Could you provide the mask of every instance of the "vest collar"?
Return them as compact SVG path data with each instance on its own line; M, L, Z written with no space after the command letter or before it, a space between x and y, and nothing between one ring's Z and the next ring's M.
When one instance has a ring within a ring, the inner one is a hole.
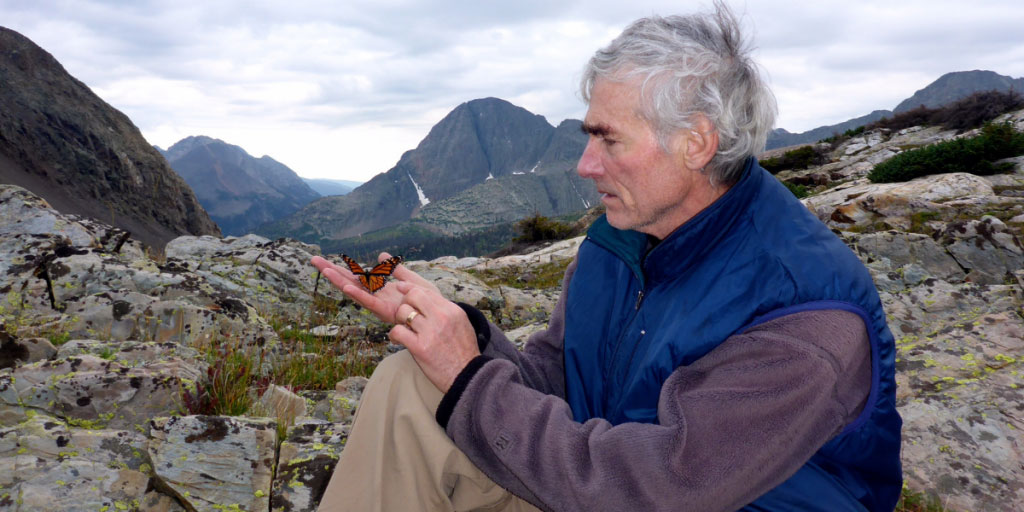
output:
M656 283L687 271L691 266L700 260L743 214L755 198L767 173L761 169L754 157L748 157L740 180L716 201L675 230L648 253L646 235L632 230L620 230L611 226L604 215L597 219L588 231L588 238L618 256L631 269L644 288L648 280Z

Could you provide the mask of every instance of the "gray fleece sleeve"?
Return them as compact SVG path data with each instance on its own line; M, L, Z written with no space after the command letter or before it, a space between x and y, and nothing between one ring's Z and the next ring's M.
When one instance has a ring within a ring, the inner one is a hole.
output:
M729 511L738 509L788 478L859 413L870 389L870 347L864 323L856 314L835 310L802 312L776 319L732 337L693 364L677 369L666 381L660 393L657 424L626 423L614 426L600 418L577 424L565 400L526 385L522 371L513 361L482 356L462 377L464 381L445 396L451 408L445 429L457 445L494 481L542 509L552 511L642 510L647 511L691 510Z

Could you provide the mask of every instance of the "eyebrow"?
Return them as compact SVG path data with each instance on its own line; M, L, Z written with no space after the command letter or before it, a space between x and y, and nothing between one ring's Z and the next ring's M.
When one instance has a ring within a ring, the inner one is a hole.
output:
M602 124L589 124L585 122L579 127L583 133L588 135L602 137L610 135L614 132L608 125Z

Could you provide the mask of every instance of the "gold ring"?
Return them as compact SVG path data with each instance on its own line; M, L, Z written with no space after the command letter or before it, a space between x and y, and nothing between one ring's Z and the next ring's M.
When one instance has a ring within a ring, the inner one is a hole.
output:
M407 317L406 317L404 322L407 327L411 329L411 323L414 318L418 315L419 315L418 311L414 310L412 310Z

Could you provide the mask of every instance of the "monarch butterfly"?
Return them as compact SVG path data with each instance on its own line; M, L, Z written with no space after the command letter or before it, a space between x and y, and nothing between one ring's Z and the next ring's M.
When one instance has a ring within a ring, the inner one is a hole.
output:
M361 284L372 293L374 293L385 286L388 278L403 259L401 256L394 256L382 262L375 266L370 270L365 270L357 262L346 255L342 254L341 257L348 266L351 272L357 276Z

